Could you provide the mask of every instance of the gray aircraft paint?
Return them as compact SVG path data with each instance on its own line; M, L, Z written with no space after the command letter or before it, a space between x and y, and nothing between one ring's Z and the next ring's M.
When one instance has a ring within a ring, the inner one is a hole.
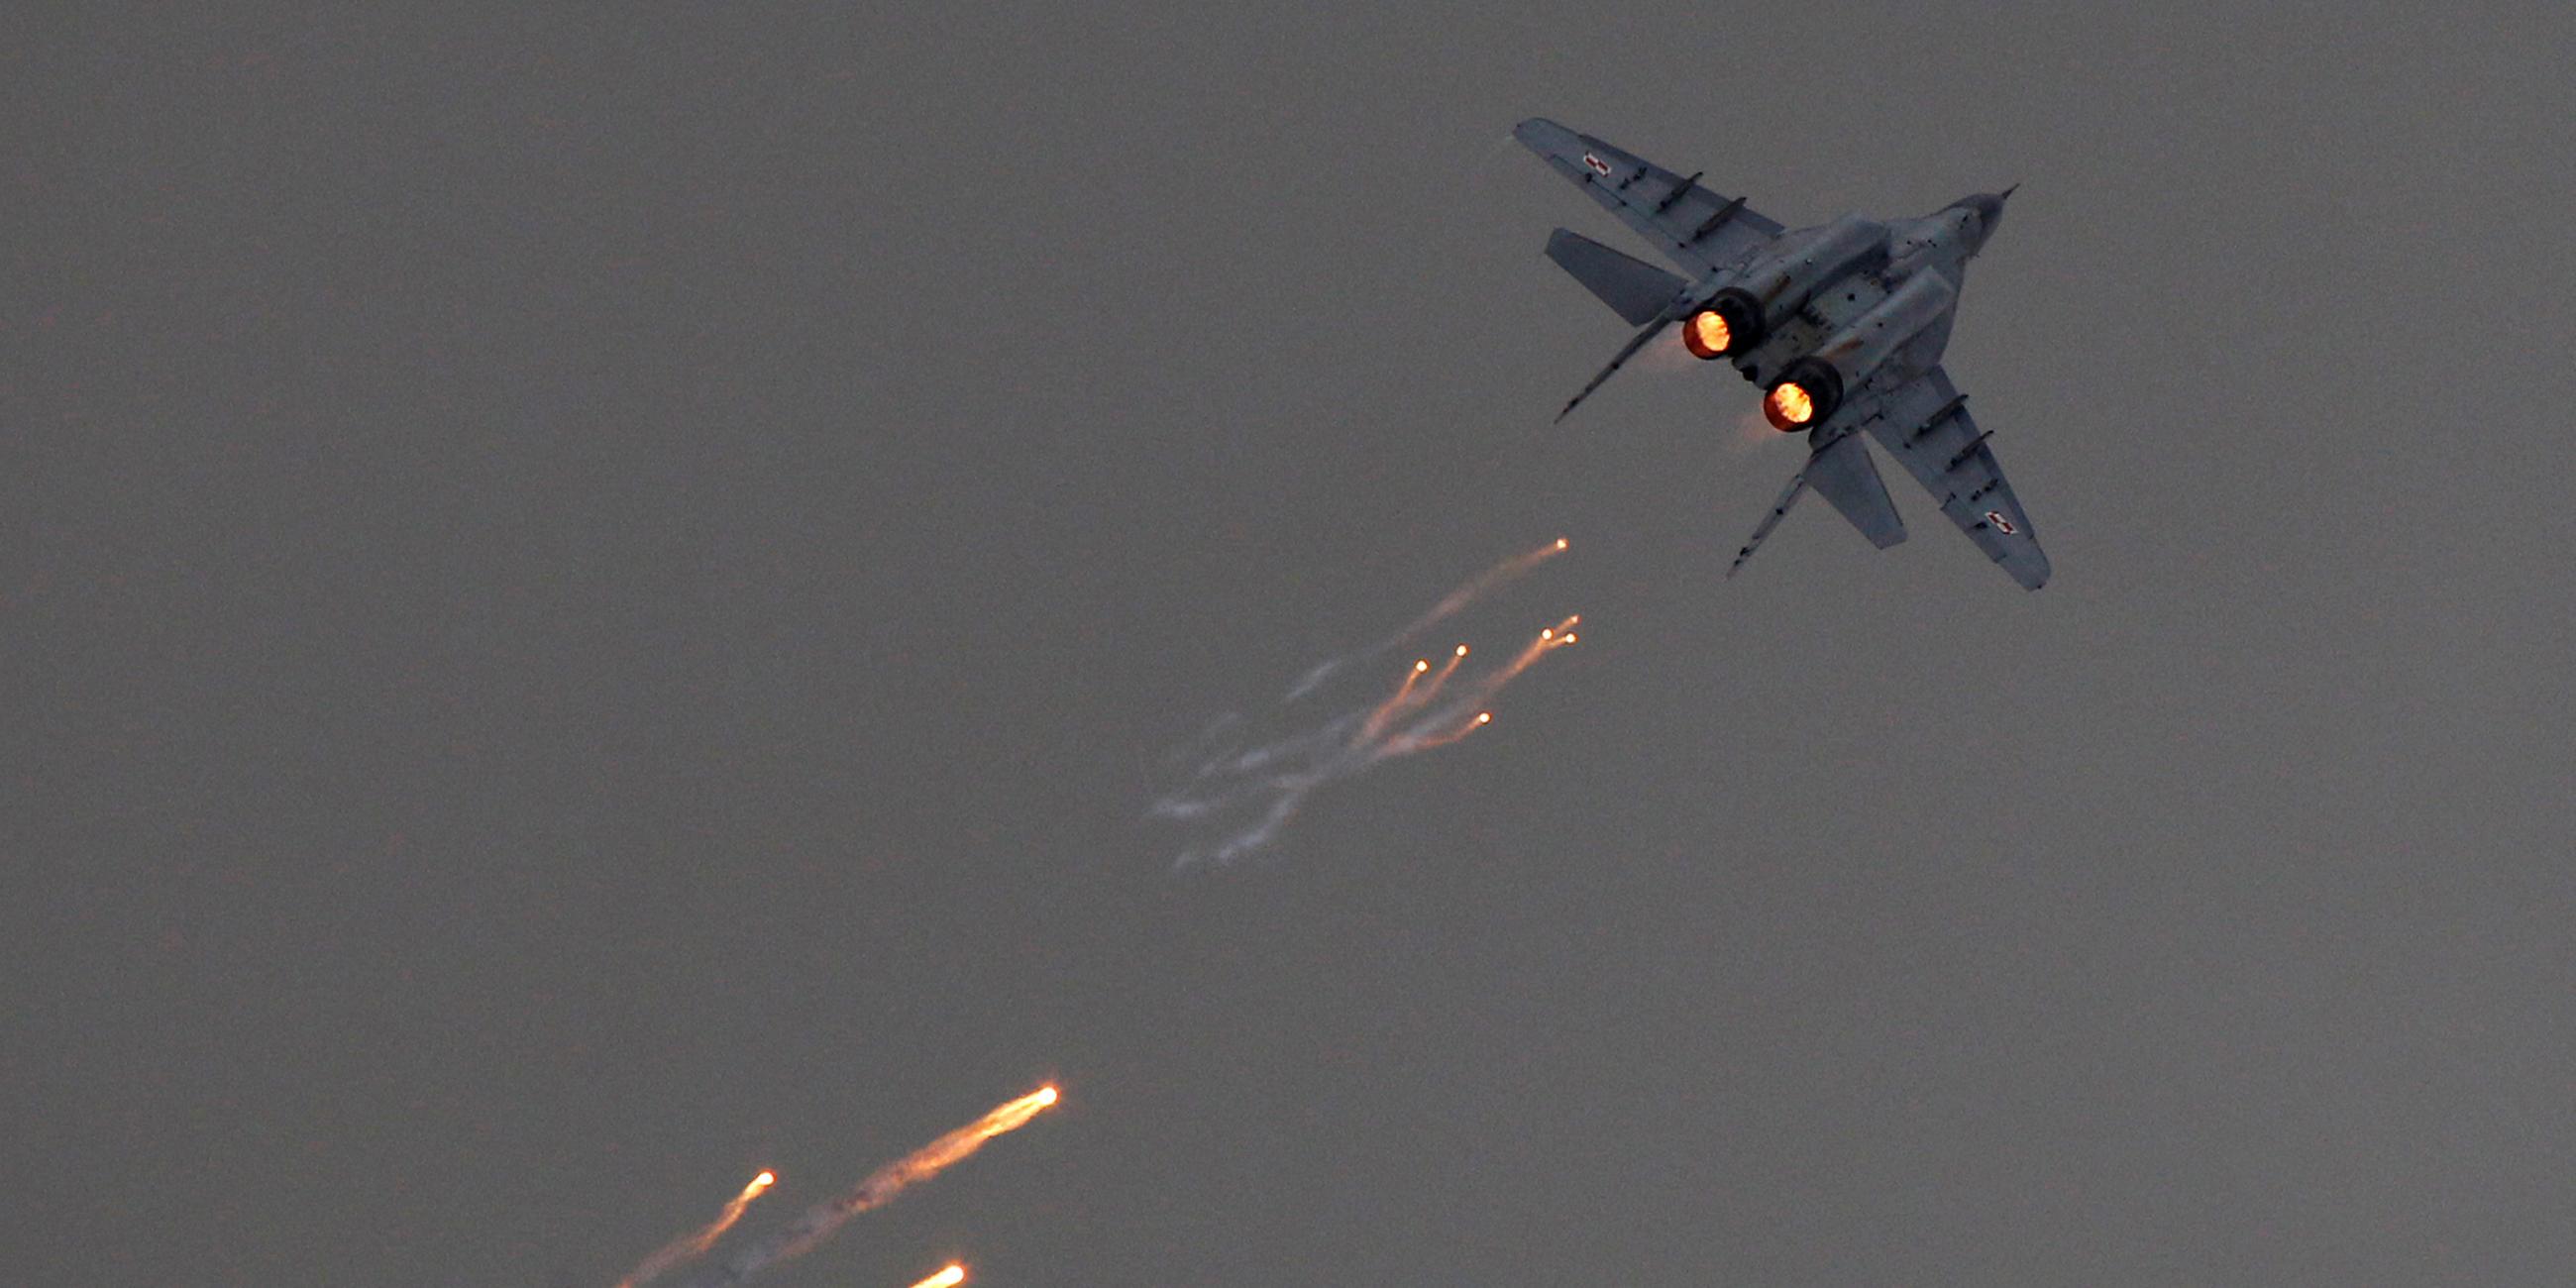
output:
M1940 365L1968 264L1994 234L2011 190L1966 197L1924 217L1876 222L1856 214L1795 231L1670 170L1541 118L1516 127L1514 136L1692 274L1686 281L1559 228L1548 241L1547 256L1640 330L1559 414L1560 420L1665 330L1731 294L1746 302L1746 320L1759 317L1755 342L1723 355L1745 379L1769 390L1800 372L1829 371L1840 400L1807 428L1810 458L1737 556L1730 575L1758 548L1805 490L1819 490L1870 542L1884 550L1907 535L1860 436L1863 430L1900 461L1968 538L2027 590L2045 585L2051 566L1988 443Z

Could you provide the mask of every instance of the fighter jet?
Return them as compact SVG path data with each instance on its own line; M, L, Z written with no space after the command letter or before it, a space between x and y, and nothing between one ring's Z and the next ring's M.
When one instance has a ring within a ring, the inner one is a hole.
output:
M1679 276L1561 228L1554 230L1545 253L1639 332L1559 414L1559 420L1665 330L1678 325L1687 352L1703 360L1724 359L1765 392L1762 410L1772 427L1807 436L1807 460L1728 569L1732 577L1807 490L1818 491L1879 549L1902 542L1907 534L1864 444L1864 431L1923 485L1968 538L2026 589L2039 589L2051 567L1989 444L1941 365L1966 265L1994 234L2011 191L1971 195L1921 218L1878 221L1854 215L1795 231L1684 176L1542 118L1518 125L1514 136L1685 270Z

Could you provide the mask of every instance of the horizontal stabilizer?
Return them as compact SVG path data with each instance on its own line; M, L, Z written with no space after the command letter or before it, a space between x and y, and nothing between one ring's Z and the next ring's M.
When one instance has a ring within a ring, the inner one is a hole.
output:
M1875 468L1862 436L1847 432L1813 454L1803 473L1807 485L1822 495L1875 546L1883 550L1905 540L1907 532Z
M1683 279L1560 227L1551 235L1545 254L1633 326L1642 326L1657 319L1667 304L1686 286Z

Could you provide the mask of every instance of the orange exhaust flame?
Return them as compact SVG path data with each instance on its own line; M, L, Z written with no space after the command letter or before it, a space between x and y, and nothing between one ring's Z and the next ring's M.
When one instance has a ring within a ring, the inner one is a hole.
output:
M1772 390L1765 400L1763 410L1774 427L1784 432L1792 432L1806 426L1814 415L1814 401L1808 390L1794 382L1784 382Z
M1713 310L1703 310L1689 317L1685 324L1683 334L1685 345L1694 356L1704 360L1724 356L1734 344L1730 326L1722 316Z
M933 1275L918 1282L911 1288L955 1288L966 1280L967 1276L964 1267L958 1264L951 1264Z
M650 1255L620 1282L619 1288L635 1288L666 1273L678 1264L703 1254L739 1221L750 1204L776 1182L775 1172L763 1170L726 1204L716 1219L700 1229L682 1236Z

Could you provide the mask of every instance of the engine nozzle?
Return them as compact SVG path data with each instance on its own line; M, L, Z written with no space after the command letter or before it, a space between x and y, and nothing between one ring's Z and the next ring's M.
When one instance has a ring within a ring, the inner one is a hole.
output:
M1841 377L1831 365L1810 357L1796 360L1769 389L1762 405L1767 422L1784 433L1811 429L1829 419L1839 407L1843 394Z
M1683 328L1684 345L1693 355L1705 361L1742 353L1759 344L1764 337L1763 310L1754 298L1740 289L1730 288L1721 291L1702 307L1685 318Z

